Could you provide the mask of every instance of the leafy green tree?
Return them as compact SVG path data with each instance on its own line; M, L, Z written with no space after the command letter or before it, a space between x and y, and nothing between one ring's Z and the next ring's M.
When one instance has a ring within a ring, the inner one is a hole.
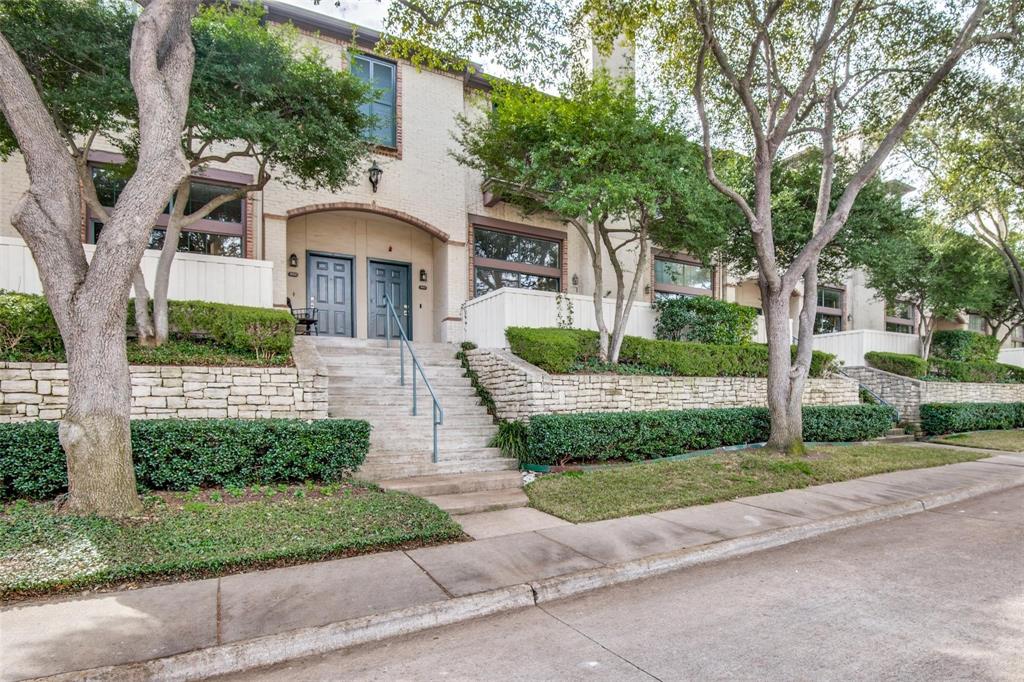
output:
M986 323L988 334L996 338L1001 346L1007 340L1015 328L1024 324L1024 309L1004 260L984 243L975 256L977 266L974 281L964 285L969 285L964 308L983 317ZM1019 244L1016 240L1011 246L1014 257L1019 261L1021 257Z
M128 8L109 14L106 3L94 0L61 3L54 0L6 0L0 4L0 108L8 135L0 147L9 151L16 144L24 158L30 186L17 203L11 220L34 257L51 312L60 330L68 361L69 385L68 405L58 433L67 458L69 489L65 507L74 512L127 515L141 511L132 464L130 432L130 385L124 331L129 289L155 221L171 192L189 172L180 144L194 62L194 49L189 32L197 0L152 0L136 15ZM80 237L86 157L80 140L89 140L99 118L116 126L124 109L132 108L137 126L137 163L105 226L105 237L88 261ZM87 104L107 95L103 80L113 71L132 86L112 111L98 113ZM23 40L32 39L32 22L18 24L17 17L27 16L60 29L34 57L23 50ZM131 37L119 54L106 54L92 40L107 33L128 30ZM47 67L70 78L66 91L48 90ZM103 23L113 15L114 25Z
M702 132L706 173L716 188L742 212L754 244L771 361L768 382L768 401L772 424L769 447L790 452L803 452L801 404L811 359L816 297L806 296L800 315L800 335L795 362L790 355L789 299L801 282L805 291L816 290L821 252L845 226L856 199L902 138L925 105L953 73L958 78L966 54L984 52L982 58L969 60L968 65L1013 61L1019 33L1020 3L1015 0L978 0L969 7L904 0L880 3L857 0L829 0L823 3L745 2L738 0L666 0L662 1L584 0L576 5L568 30L588 30L606 50L619 36L645 41L660 71L660 81L671 97L692 96ZM781 266L775 244L772 177L775 166L794 152L816 148L822 159L818 199L809 238L787 267ZM730 148L751 157L752 202L718 170L715 148ZM834 205L832 200L836 177L836 146L853 141L865 143ZM465 4L455 0L406 0L399 3L401 14ZM490 7L494 11L515 9L514 0L469 2ZM454 36L452 28L435 22L428 25L436 35ZM401 23L389 27L401 33Z
M181 137L181 146L192 173L233 160L248 161L257 168L251 183L215 196L198 205L191 200L192 176L186 177L175 189L153 287L152 318L149 313L149 293L140 271L135 272L136 319L140 342L152 345L164 344L168 336L168 292L171 268L182 232L226 204L263 189L273 176L297 185L338 190L350 182L370 149L363 135L370 121L358 108L370 98L369 88L354 75L328 67L323 53L298 49L293 32L263 25L264 10L259 5L215 5L202 8L191 24L196 56L188 109ZM45 95L75 114L70 134L85 138L78 156L85 197L94 216L104 223L111 217L95 191L95 183L85 164L92 142L98 135L108 138L127 155L129 172L137 158L137 132L131 87L115 55L123 61L130 41L132 17L122 4L92 5L76 10L73 3L52 1L42 4L52 10L41 17L22 8L11 12L5 22L19 38L16 48L37 74ZM66 38L67 26L80 23L95 27L95 40L59 60L51 59ZM94 56L112 63L97 74L92 63ZM12 147L13 140L0 134L0 149ZM81 73L88 74L88 91L76 79ZM114 30L99 30L106 24Z
M489 178L494 192L526 213L549 212L576 228L588 250L596 284L593 295L602 359L616 363L630 312L648 267L650 244L655 235L661 243L707 256L722 239L723 219L729 207L708 184L701 170L699 148L663 122L651 108L638 102L632 81L618 81L600 73L594 78L579 76L556 98L519 85L502 85L494 89L490 111L478 118L464 117L460 122L458 160ZM604 271L606 260L613 270L615 282L615 313L609 325L604 312ZM629 250L636 251L635 270L628 285L622 254Z
M933 219L917 216L908 222L907 229L884 240L860 245L854 257L865 271L867 284L877 292L878 298L888 303L904 300L914 308L919 323L917 331L921 342L921 358L928 359L936 322L941 319L953 319L972 303L978 301L978 294L986 285L980 274L983 267L982 253L977 243L965 235L940 226Z

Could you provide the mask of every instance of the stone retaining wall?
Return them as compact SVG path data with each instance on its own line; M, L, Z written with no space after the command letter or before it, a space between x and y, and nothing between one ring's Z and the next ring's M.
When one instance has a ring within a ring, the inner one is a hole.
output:
M536 414L559 413L640 411L696 408L766 406L767 380L762 378L728 377L681 377L618 375L610 374L552 375L504 350L477 349L466 352L470 365L494 399L499 418L508 419L524 419ZM844 377L823 379L810 379L803 397L804 405L843 405L859 403L858 382Z
M852 377L870 388L884 400L895 406L900 413L900 420L913 424L920 424L920 405L930 403L1013 402L1024 402L1024 384L1011 384L923 381L868 367L848 367L845 371Z
M143 419L179 418L284 418L323 419L328 417L327 376L325 370L300 368L131 366L132 418ZM60 420L67 406L68 376L66 365L53 363L0 363L0 423L39 419Z

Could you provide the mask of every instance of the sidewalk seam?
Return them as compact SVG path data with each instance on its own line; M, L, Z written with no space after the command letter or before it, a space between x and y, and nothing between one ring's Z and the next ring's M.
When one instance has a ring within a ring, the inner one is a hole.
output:
M457 596L453 594L432 575L431 575L429 571L415 560L408 552L403 550L403 554L441 590L449 599L453 599Z
M299 658L399 636L580 595L597 589L619 585L787 545L842 530L919 513L940 506L1024 485L1024 477L1017 476L1002 480L980 483L804 523L632 560L589 569L383 613L208 647L157 659L62 673L37 679L68 681L85 679L94 680L155 679L187 681L263 667ZM411 560L436 583L432 576L410 556Z

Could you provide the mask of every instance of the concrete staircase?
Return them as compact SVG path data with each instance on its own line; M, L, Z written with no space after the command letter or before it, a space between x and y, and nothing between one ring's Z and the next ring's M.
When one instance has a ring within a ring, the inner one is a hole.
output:
M912 433L910 434L906 433L905 429L901 427L894 427L884 436L878 439L879 441L887 443L895 443L912 442L916 440L916 436Z
M417 375L417 416L412 416L411 360L406 352L406 386L399 382L399 346L396 340L388 349L382 340L361 340L332 337L315 337L315 344L329 375L329 411L330 417L364 419L373 425L369 454L356 475L388 489L406 491L430 500L453 515L525 506L528 501L521 488L522 482L515 459L503 457L499 449L487 446L498 429L481 403L455 355L457 349L450 344L413 342L413 347L443 409L445 422L438 429L438 462L432 462L432 402L429 393Z

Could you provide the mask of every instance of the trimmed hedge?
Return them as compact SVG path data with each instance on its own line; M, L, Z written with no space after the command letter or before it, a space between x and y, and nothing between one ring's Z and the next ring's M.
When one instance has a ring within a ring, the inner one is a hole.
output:
M663 340L686 341L713 344L737 344L750 342L755 332L756 308L718 300L705 295L686 298L660 299L653 304L658 316L655 329L656 338Z
M1024 427L1024 403L932 403L920 405L921 428L928 436L970 431L1019 428Z
M934 332L931 348L931 356L934 358L964 362L981 361L996 362L1001 345L996 337L967 330L942 330Z
M1024 383L1024 368L985 360L979 360L968 362L932 358L929 362L929 372L928 379L933 380L959 382L994 383Z
M690 451L765 441L769 436L770 420L767 408L743 408L699 409L668 411L541 415L531 417L527 439L527 462L548 465L570 462L619 460L640 461L681 454ZM808 441L841 442L865 440L881 436L892 427L893 411L889 406L863 405L805 407L803 437Z
M165 490L186 490L193 487L244 486L255 484L337 480L361 466L369 447L370 426L366 421L333 419L308 422L286 419L236 420L231 419L202 419L198 420L140 420L131 422L135 472L140 488ZM29 423L0 424L0 499L49 499L67 490L65 456L58 439L58 423L38 421Z
M868 366L902 376L917 378L923 377L928 371L928 362L916 355L885 352L876 352L872 351L864 354Z
M221 348L255 355L256 359L266 359L276 355L290 355L294 338L295 320L288 310L260 308L198 301L173 301L169 301L168 320L173 339L208 338ZM58 327L43 296L0 291L0 360L43 355L63 356L63 343ZM134 327L134 301L129 301L126 332Z
M636 373L669 374L678 376L727 377L766 377L768 370L768 347L763 344L707 344L691 342L655 340L626 336L621 347L619 360L620 364L641 369ZM570 373L576 368L593 363L598 357L599 334L595 331L552 328L533 328L510 327L505 331L512 352L524 360L554 374ZM835 359L833 355L814 350L810 371L812 377L824 376L833 366Z

